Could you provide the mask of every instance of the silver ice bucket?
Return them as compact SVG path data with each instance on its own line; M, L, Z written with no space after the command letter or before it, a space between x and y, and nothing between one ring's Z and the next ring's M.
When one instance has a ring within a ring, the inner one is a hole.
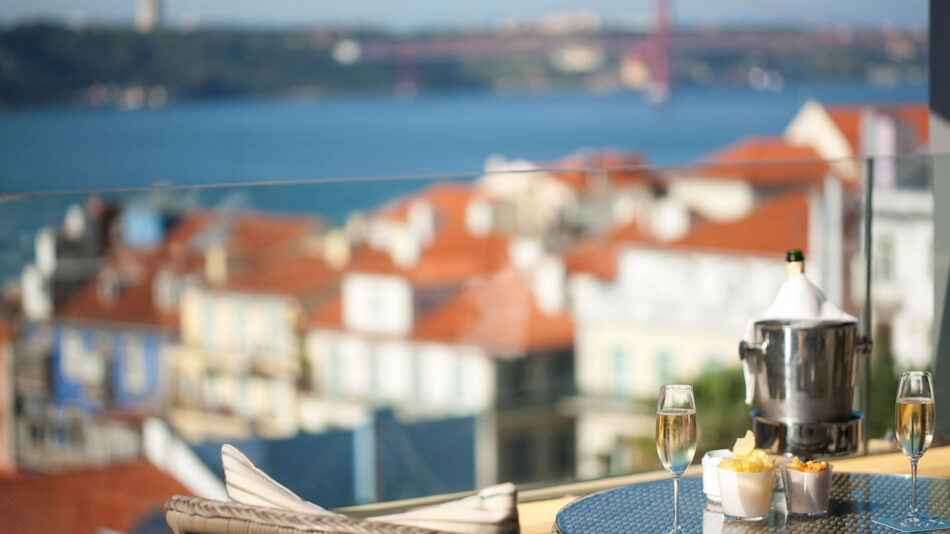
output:
M759 413L765 418L786 423L842 422L851 419L856 370L856 357L859 352L865 354L870 350L870 342L857 337L857 323L848 321L780 320L767 320L754 323L754 343L741 342L739 348L740 356L751 369L755 382L746 386L755 388Z

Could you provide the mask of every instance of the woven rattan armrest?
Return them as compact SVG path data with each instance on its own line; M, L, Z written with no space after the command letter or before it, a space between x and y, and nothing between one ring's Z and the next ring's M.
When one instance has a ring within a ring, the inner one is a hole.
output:
M299 534L304 533L367 534L435 534L439 531L333 515L310 514L274 508L211 500L195 497L176 495L165 503L166 521L175 534Z

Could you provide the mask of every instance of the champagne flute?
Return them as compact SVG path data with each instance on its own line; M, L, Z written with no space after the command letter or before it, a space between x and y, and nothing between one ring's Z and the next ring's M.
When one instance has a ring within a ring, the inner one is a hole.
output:
M674 510L673 525L670 533L679 533L683 530L679 524L679 484L681 475L690 464L694 456L696 445L696 417L695 404L692 387L688 385L663 385L660 391L656 419L656 444L659 457L665 469L672 473L674 484Z
M897 394L895 414L895 434L904 453L911 461L911 502L908 514L899 521L899 525L907 527L928 527L935 526L939 523L932 518L920 515L917 505L916 496L917 463L929 447L933 438L935 419L935 408L932 375L928 372L906 372L901 375Z

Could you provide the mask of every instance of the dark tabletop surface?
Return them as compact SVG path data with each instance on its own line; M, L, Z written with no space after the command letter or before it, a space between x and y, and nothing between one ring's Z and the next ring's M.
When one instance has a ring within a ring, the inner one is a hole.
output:
M773 491L771 510L768 520L749 522L724 520L719 504L708 502L702 490L702 479L698 477L683 478L681 482L680 503L680 522L686 533L764 533L769 532L812 533L892 533L896 531L874 523L872 519L902 516L908 511L910 496L910 476L904 475L834 473L828 514L822 518L806 519L786 516L784 491ZM581 498L564 507L557 515L554 529L564 534L645 533L668 532L672 524L673 508L673 481L669 479L636 484L606 491ZM920 512L950 519L950 479L918 477L917 495Z

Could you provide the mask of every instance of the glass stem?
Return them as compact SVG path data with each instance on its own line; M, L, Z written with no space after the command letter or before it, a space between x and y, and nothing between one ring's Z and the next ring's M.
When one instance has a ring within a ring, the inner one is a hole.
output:
M673 479L674 483L674 511L673 526L674 530L679 529L679 520L678 516L679 506L679 489L680 477L675 475Z
M909 515L915 519L918 517L918 511L916 495L917 466L918 459L911 459L911 480L912 484L911 503Z

